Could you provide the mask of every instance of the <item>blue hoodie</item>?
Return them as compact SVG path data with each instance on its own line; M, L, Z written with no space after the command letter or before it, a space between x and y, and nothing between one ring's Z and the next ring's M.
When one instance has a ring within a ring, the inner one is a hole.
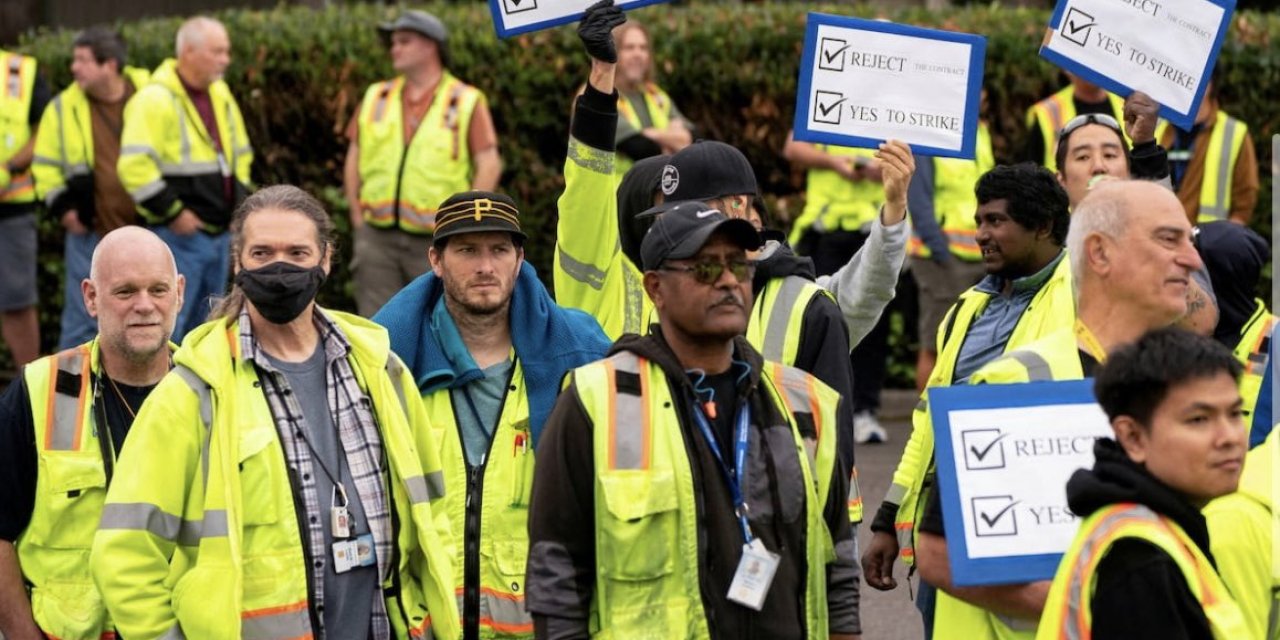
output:
M509 316L513 347L524 373L528 392L531 434L535 444L559 393L563 376L575 367L603 358L611 344L596 320L582 311L560 307L554 301L527 261L522 266L514 287ZM392 349L408 366L420 391L424 395L443 388L457 388L484 375L470 356L450 316L436 311L443 306L443 282L430 271L399 291L372 319L389 331Z

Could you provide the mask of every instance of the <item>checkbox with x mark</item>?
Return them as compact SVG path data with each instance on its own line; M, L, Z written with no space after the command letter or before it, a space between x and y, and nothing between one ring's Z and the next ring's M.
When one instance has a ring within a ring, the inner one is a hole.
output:
M1007 435L999 429L976 429L961 432L966 470L979 470L1000 469L1005 467L1005 460L1003 442Z
M975 497L971 499L975 535L980 537L995 536L1008 536L1017 535L1016 512L1014 508L1019 502L1010 495L997 496Z

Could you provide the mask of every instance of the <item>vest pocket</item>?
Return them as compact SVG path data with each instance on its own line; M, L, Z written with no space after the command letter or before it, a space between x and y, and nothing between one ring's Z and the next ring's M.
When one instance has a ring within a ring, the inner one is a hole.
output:
M795 438L789 426L774 426L763 430L768 452L776 475L780 514L781 520L786 523L795 523L803 512L806 501L806 491L804 475L801 465L801 450L797 448ZM761 474L752 478L753 487L760 487L763 491L751 491L752 495L762 494L768 496L767 475ZM758 508L756 504L750 504L754 514L764 514L767 510ZM757 483L765 481L764 487Z
M70 549L88 549L100 518L105 492L105 475L100 452L95 451L43 451L40 455L39 484L44 487L37 499L39 504L25 533L26 541L53 548Z
M670 470L609 470L600 472L599 479L606 514L601 519L602 523L597 561L605 578L621 581L643 581L656 579L672 573L674 566L672 551L677 545L678 500L674 473Z
M240 513L245 525L262 525L275 523L279 517L278 491L286 481L281 472L283 455L273 428L250 428L241 433L240 444L239 469L241 484L242 507Z
M197 564L176 581L172 594L172 608L180 629L187 638L204 638L229 637L229 632L239 630L239 613L235 605L235 594L233 594L234 572L230 566L211 566Z
M63 638L95 638L99 636L107 621L107 614L99 593L87 576L82 580L51 580L46 584L31 591L31 604L33 616L43 631L52 637Z

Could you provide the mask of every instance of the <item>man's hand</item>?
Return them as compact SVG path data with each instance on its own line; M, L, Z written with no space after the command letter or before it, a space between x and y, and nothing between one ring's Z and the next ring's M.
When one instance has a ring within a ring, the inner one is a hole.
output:
M72 209L65 212L61 219L61 224L67 232L76 235L83 235L88 233L88 229L82 223L79 218L76 210Z
M613 29L626 21L626 16L621 8L614 6L614 0L600 0L586 9L578 29L578 33L589 55L594 59L611 64L617 64L617 52L612 33Z
M169 223L169 227L174 233L184 236L192 235L200 230L202 224L199 218L195 213L188 209L183 209L181 213Z
M899 547L896 537L892 534L880 530L873 533L872 539L861 559L864 577L868 585L881 591L893 590L896 586L896 580L892 577L893 564L899 552Z
M904 141L890 140L881 144L875 157L880 161L885 202L882 224L895 225L905 217L907 210L907 190L915 169L915 162L909 146Z
M1135 90L1124 102L1124 120L1127 132L1134 145L1155 140L1155 130L1158 118L1159 104L1147 94Z

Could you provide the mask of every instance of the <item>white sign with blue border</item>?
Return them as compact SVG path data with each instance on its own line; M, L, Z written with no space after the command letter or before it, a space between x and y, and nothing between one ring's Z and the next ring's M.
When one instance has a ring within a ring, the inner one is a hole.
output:
M794 134L797 140L851 147L875 148L889 138L907 142L916 154L973 159L975 150L986 41L982 36L809 12L798 87Z
M1060 0L1053 14L1040 51L1041 55L1061 68L1125 97L1135 90L1148 94L1161 105L1160 114L1185 131L1192 126L1236 4L1235 0Z
M1093 467L1093 441L1113 435L1109 422L1093 397L1091 380L1064 382L1040 382L1012 385L966 385L930 389L928 400L934 421L938 483L954 584L962 586L1022 583L1053 578L1061 557L1074 538L1079 523L1067 506L1065 485L1076 469Z
M516 35L540 30L579 21L587 8L598 0L488 0L497 34L500 38L506 38ZM617 0L616 5L627 10L668 1L666 0Z

